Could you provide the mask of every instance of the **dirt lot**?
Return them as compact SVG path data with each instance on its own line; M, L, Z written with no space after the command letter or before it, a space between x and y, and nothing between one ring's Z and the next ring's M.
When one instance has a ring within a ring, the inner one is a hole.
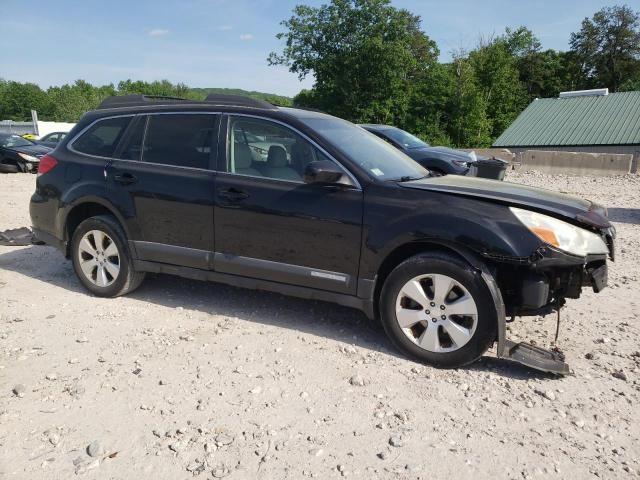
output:
M557 379L494 358L492 353L466 370L446 371L426 367L398 356L380 330L358 312L338 306L164 276L150 276L140 289L128 297L109 300L90 297L80 286L68 261L52 247L0 247L0 478L49 479L88 478L133 479L221 478L243 479L356 478L637 478L640 470L640 334L640 177L611 178L551 176L512 173L509 180L589 197L607 206L618 230L618 260L610 269L610 287L598 295L589 292L563 309L560 343L575 374ZM0 230L29 225L28 202L36 176L0 175ZM510 335L548 346L555 330L555 317L521 319L513 324Z

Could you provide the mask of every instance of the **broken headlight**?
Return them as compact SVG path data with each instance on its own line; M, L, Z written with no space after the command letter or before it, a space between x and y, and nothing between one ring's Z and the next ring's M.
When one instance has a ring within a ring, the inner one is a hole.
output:
M608 250L607 246L602 238L596 234L587 230L547 215L542 214L528 210L510 207L511 212L533 233L544 242L571 254L582 256L589 254L607 254Z
M19 152L18 155L19 156L24 160L28 162L38 162L39 160L37 157Z

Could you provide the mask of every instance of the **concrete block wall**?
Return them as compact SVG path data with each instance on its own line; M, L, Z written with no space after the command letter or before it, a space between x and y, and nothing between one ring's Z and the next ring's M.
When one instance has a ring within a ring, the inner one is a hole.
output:
M528 150L518 154L521 170L533 170L551 174L561 174L603 176L625 175L632 172L633 155L628 154L595 153L556 151Z
M494 157L512 163L515 159L515 154L509 150L505 148L477 148L473 149L461 149L468 152L474 151L477 155L486 157L490 158Z

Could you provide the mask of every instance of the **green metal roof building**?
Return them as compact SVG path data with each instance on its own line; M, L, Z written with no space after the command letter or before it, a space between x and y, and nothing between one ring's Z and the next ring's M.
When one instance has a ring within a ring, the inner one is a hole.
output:
M510 127L494 142L493 147L509 148L515 154L527 150L543 150L633 154L635 163L640 159L640 91L613 93L609 94L607 89L564 92L557 98L536 99L520 114Z

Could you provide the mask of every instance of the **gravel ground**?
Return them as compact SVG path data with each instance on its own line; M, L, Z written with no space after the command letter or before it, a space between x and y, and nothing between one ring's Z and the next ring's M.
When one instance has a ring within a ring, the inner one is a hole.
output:
M370 479L467 478L637 478L640 471L640 352L639 340L640 177L594 178L511 173L508 180L589 197L608 207L618 232L618 260L610 267L610 287L597 296L589 291L563 309L559 344L575 374L558 379L495 358L492 352L469 368L449 371L433 369L398 356L381 331L358 312L338 306L164 276L151 276L133 295L115 299L95 299L83 291L64 257L51 247L0 247L0 478L50 479L74 477L124 479L139 478L170 479L185 478L281 479L354 477ZM35 175L0 175L0 230L29 225L28 200L34 186ZM555 328L555 317L520 319L512 324L510 335L549 347Z

